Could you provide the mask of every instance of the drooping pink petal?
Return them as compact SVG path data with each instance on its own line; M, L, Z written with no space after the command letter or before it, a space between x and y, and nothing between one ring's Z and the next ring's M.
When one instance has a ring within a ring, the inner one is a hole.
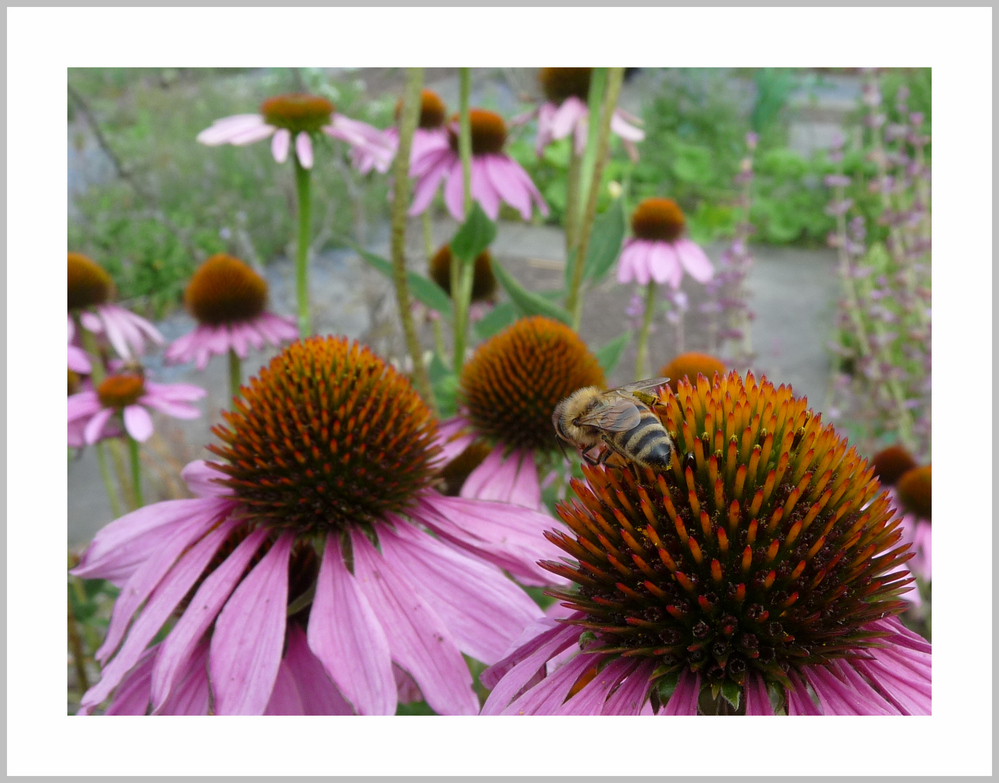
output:
M88 445L92 445L100 439L102 431L114 412L112 409L104 408L93 415L86 425L83 432L84 440Z
M436 147L427 149L422 155L413 158L410 169L410 177L417 179L423 178L435 171L440 172L442 176L446 173L457 159L457 154L448 147Z
M743 691L743 697L745 701L745 715L773 715L774 711L767 692L766 684L763 678L750 671L746 676Z
M139 660L146 648L183 598L187 595L210 561L229 534L238 525L238 520L229 519L207 534L184 554L180 558L153 591L141 612L132 624L129 634L115 657L102 671L101 680L88 690L80 705L95 706L103 701Z
M196 649L244 573L248 565L269 533L264 527L251 532L219 566L208 575L167 637L163 642L154 668L151 689L154 714L164 709L167 700Z
M787 673L793 686L785 691L787 699L787 712L788 716L801 715L821 715L813 700L806 685L793 669Z
M125 316L138 331L145 334L147 338L158 344L162 345L166 340L151 322L128 310L122 309ZM141 351L142 347L143 339L140 334L136 347L136 351Z
M541 506L541 491L533 456L530 450L519 449L506 456L502 444L498 444L488 457L469 474L460 491L460 497L504 502L539 510Z
M674 247L685 270L698 282L705 283L713 277L713 266L703 250L693 241L686 239L681 239L674 242Z
M286 660L281 659L270 695L270 698L263 712L264 715L305 715L297 683Z
M244 146L270 137L278 128L268 124L263 124L261 126L250 128L232 136L228 141L232 144L238 146Z
M231 497L233 493L232 489L219 482L227 478L224 474L213 468L204 460L196 460L189 463L182 469L181 476L190 491L197 497Z
M471 164L471 189L474 199L480 203L485 213L494 221L498 218L500 202L500 196L496 188L490 179L488 171L485 167L484 160L488 156L473 156Z
M443 178L447 175L450 159L445 153L442 158L445 162L428 170L425 174L419 176L415 184L413 202L408 212L410 216L421 214L431 203Z
M588 106L575 96L570 96L561 104L552 117L551 126L551 131L553 138L558 139L564 138L572 132L578 122L588 116Z
M547 619L537 621L525 634L534 633L533 637L525 640L503 659L486 669L480 676L480 680L491 692L482 710L482 714L500 714L539 673L544 675L546 663L552 656L577 646L583 630L579 627L557 623Z
M207 391L202 387L190 384L181 383L161 384L153 382L146 382L146 388L148 393L171 401L193 401L202 399L207 396Z
M153 714L177 715L207 715L210 702L210 688L208 674L209 639L204 639L197 644L177 678L177 682L166 699ZM152 703L156 704L155 698Z
M145 442L154 432L152 420L148 412L140 405L130 405L125 407L123 413L124 425L126 430L133 439L140 442Z
M105 641L95 654L98 661L105 662L118 647L131 621L136 609L143 604L163 578L171 569L182 552L209 531L219 518L218 510L231 508L228 501L200 499L192 502L192 514L173 528L173 535L163 541L160 547L150 553L149 558L136 569L125 584L113 608Z
M447 180L444 187L444 199L449 211L453 218L460 221L464 220L464 194L463 171L461 162L459 158L453 162L447 174Z
M871 698L870 687L858 676L859 682L845 682L831 670L823 666L811 666L807 672L807 680L817 696L822 713L826 715L886 715L898 713L879 697ZM861 692L855 690L855 685L861 685Z
M156 647L148 649L139 662L122 681L105 711L104 715L145 715L149 705L149 682L156 651ZM81 705L81 713L89 715L95 705L87 706Z
M650 687L649 679L656 666L655 660L645 660L633 671L615 692L608 697L603 706L600 714L609 715L635 715L640 714L643 708L648 702Z
M622 139L633 142L639 142L645 140L645 133L640 129L630 124L626 121L623 111L619 109L614 112L611 121L611 130Z
M588 121L580 121L575 126L573 134L574 146L575 153L579 156L584 155L588 139Z
M194 330L184 335L170 343L164 354L164 359L166 364L176 364L190 362L193 358L194 345L196 341L200 327Z
M399 704L408 704L419 701L423 701L423 696L415 682L409 674L397 665L393 663L393 671L396 681Z
M71 421L90 416L100 410L102 406L96 393L91 390L86 390L70 396L67 399L68 420Z
M322 664L309 648L306 633L296 622L288 625L287 638L287 648L284 660L296 684L301 703L302 715L353 715L354 711L344 699L327 674Z
M180 403L169 401L159 396L145 395L137 401L141 404L175 418L184 419L195 419L200 417L201 413L199 409L185 403Z
M280 128L275 133L272 139L272 154L275 161L279 163L284 163L287 159L289 151L291 138L291 134L288 129Z
M296 154L301 165L306 169L311 169L314 163L313 148L312 142L308 133L301 132L296 135L295 144Z
M625 243L618 261L618 281L621 285L630 283L637 278L636 267L636 260L642 251L642 246L639 244L640 240L629 239Z
M617 658L599 670L595 676L574 695L553 712L557 715L597 715L601 714L609 693L636 669L641 662L632 658Z
M697 715L700 687L700 676L684 668L680 676L675 689L666 704L660 711L660 715Z
M264 557L241 582L218 615L211 641L209 667L216 715L257 715L262 713L268 703L280 665L285 636L288 584L289 555L296 536L287 531L281 535Z
M434 444L441 448L440 461L445 464L461 454L475 440L475 436L470 430L470 423L463 416L455 416L438 424L437 438ZM463 434L462 430L469 430Z
M535 147L537 156L542 157L544 150L553 139L551 131L552 120L558 108L552 102L544 102L538 110L538 130Z
M228 143L236 136L248 130L266 125L262 116L258 114L244 114L230 116L216 121L208 128L200 132L196 138L198 142L209 146L213 146Z
M651 278L659 285L669 283L674 289L678 289L682 280L683 270L679 259L671 244L664 242L652 242L648 248L647 261Z
M206 509L205 500L169 500L143 507L121 517L100 530L83 555L80 562L70 573L81 578L104 578L121 588L138 566L148 560L152 553L160 549L165 540L173 537L193 515ZM227 506L225 502L209 503L211 514L221 513Z
M308 630L308 645L344 696L360 714L395 715L397 690L393 676L389 643L381 624L359 585L344 563L337 535L328 535L323 555Z
M89 374L91 371L91 364L88 354L82 349L76 346L70 345L67 348L67 368L81 374Z
M496 568L463 555L400 519L392 518L397 533L382 531L379 535L383 556L393 568L415 586L443 620L462 652L484 663L493 663L503 656L510 643L532 622L542 616L542 612L530 597Z
M246 359L248 352L248 334L254 331L248 324L242 323L233 323L228 325L230 345L232 349L240 359Z
M537 207L542 216L548 217L550 211L540 192L535 185L529 174L516 161L511 158L504 156L508 175L513 177L519 180L520 186L529 193L531 199Z
M390 567L363 535L352 535L355 560L355 576L386 633L393 659L413 677L431 708L439 714L475 715L479 710L478 700L472 687L472 679L465 662L441 618L405 579L401 577Z
M518 211L525 220L529 220L531 215L531 199L530 192L523 188L518 178L509 175L507 169L502 163L503 159L499 156L493 155L486 155L482 158L484 170L488 175L489 179L503 201L509 204Z
M579 653L563 666L543 679L540 683L529 689L506 707L501 714L527 715L538 714L552 714L564 703L570 691L580 677L600 662L602 656Z

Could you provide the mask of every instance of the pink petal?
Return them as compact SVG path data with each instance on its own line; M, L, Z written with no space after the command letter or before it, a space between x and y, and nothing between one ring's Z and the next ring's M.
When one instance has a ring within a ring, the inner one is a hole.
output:
M682 278L683 270L678 257L672 246L665 242L654 242L650 244L647 256L647 261L651 278L659 285L670 283L674 289L678 289Z
M597 655L577 654L570 661L513 701L503 710L503 714L554 714L562 706L579 677L600 662L601 656Z
M542 156L545 148L553 139L551 128L553 118L558 108L552 102L544 102L538 110L538 134L536 140L536 153L538 157Z
M182 675L188 662L234 588L242 577L248 565L270 532L265 528L260 528L250 533L220 565L209 575L198 589L187 608L162 644L153 673L151 694L155 713L165 709L165 704L175 684Z
M462 165L460 159L454 162L448 172L444 190L444 199L450 213L455 219L460 221L464 219L464 190Z
M239 146L247 145L270 137L277 129L273 126L266 124L257 127L251 128L234 135L229 139L229 143Z
M147 393L151 396L153 396L171 401L191 401L203 399L207 396L207 392L203 387L183 383L161 384L147 381L146 386Z
M588 107L579 99L573 96L566 99L556 111L551 121L551 134L556 139L567 137L579 121L588 115Z
M125 584L114 606L105 640L94 656L102 663L108 659L122 640L135 612L146 600L154 589L171 569L182 552L205 534L218 519L218 511L220 507L228 509L229 505L225 500L192 500L194 512L174 528L173 535L163 541L160 547L151 553L149 559L139 566Z
M287 649L284 660L296 684L301 704L302 715L353 715L354 711L344 699L328 676L322 664L309 648L305 631L295 622L289 624L287 632Z
M99 440L104 427L113 414L113 410L107 408L103 408L96 413L87 423L83 433L84 439L88 445L92 445Z
M344 564L337 535L328 535L318 578L308 631L309 646L344 696L360 714L395 715L397 691L393 674L388 640L382 627L357 581Z
M196 646L179 675L176 686L172 689L169 696L153 714L180 715L208 715L210 699L210 688L207 670L208 666L209 642L205 638ZM154 665L154 677L156 669Z
M140 405L130 405L125 407L123 414L125 428L131 437L137 441L143 442L149 438L153 433L153 424L149 413Z
M483 166L489 178L495 189L506 203L517 209L525 221L530 220L531 214L531 195L529 191L522 187L520 181L515 175L511 176L508 167L503 164L503 157L492 155L485 155L483 159Z
M826 715L880 715L899 714L878 696L871 697L869 686L864 683L864 688L868 693L859 692L854 688L858 683L845 683L823 666L813 666L808 669L807 678L819 701L821 712Z
M773 715L774 711L768 695L766 685L762 677L750 671L746 677L742 695L745 700L745 715Z
M681 262L688 273L696 280L701 283L709 281L713 275L713 266L704 252L696 243L686 239L682 239L673 244Z
M792 684L792 688L786 691L787 697L787 712L788 716L801 715L817 715L821 714L814 702L806 686L799 677L793 668L788 674Z
M492 156L476 156L472 158L471 177L471 188L474 199L479 202L487 215L494 221L498 218L500 203L500 195L492 183L484 162L486 158Z
M225 715L261 714L268 703L280 665L285 636L288 584L289 557L295 538L293 533L287 532L282 534L260 562L241 582L218 615L211 641L209 667L216 714Z
M148 395L144 395L138 402L160 412L175 418L184 419L195 419L200 417L201 413L198 409L186 404L168 401L161 398Z
M600 669L594 677L575 694L566 700L565 703L555 709L554 715L601 715L610 691L623 683L640 664L636 659L618 658Z
M542 612L530 597L496 568L461 554L402 520L394 519L397 535L384 530L379 533L379 540L385 560L419 590L442 619L464 653L488 665L502 657L511 642L532 622L542 616Z
M639 142L645 139L645 133L640 129L633 126L626 122L622 114L621 110L616 110L612 116L611 123L611 130L622 139L634 142Z
M244 114L227 117L216 121L212 125L198 134L197 141L208 146L212 146L229 143L231 139L248 130L255 128L262 127L266 124L262 116L257 114Z
M355 576L386 633L394 660L410 674L419 686L427 702L436 713L473 715L479 712L479 703L472 686L472 679L465 662L441 618L413 588L411 584L396 573L379 554L363 535L355 533L352 537L355 560Z
M246 359L248 352L248 341L247 334L255 332L248 324L240 323L234 323L229 325L229 337L232 349L240 359Z
M272 154L275 161L279 163L283 163L287 160L291 138L291 132L287 129L281 128L276 131L272 139Z
M71 421L90 416L100 410L102 406L95 392L88 390L69 396L67 400L68 420Z
M104 712L105 715L145 715L149 705L149 682L156 651L155 647L147 650L140 661L124 679L114 695L113 699ZM93 706L84 708L81 705L81 712L89 714Z
M101 703L134 665L138 662L144 651L180 602L188 593L229 534L236 526L240 520L229 519L205 536L179 559L155 589L131 627L128 637L115 657L102 671L101 680L87 691L80 704L93 707Z
M304 715L304 710L297 683L286 661L281 659L270 695L269 700L263 712L264 715Z
M314 163L312 142L308 133L301 132L296 136L295 143L296 154L301 165L306 169L311 169Z
M429 170L425 175L412 175L417 177L414 192L413 202L408 212L410 216L421 214L431 203L442 180L448 172L448 168L446 162ZM447 161L451 158L444 154L443 158Z
M100 530L85 552L79 564L70 572L74 575L83 578L105 578L120 588L139 565L146 561L168 539L173 538L188 520L209 508L211 514L218 514L232 503L220 502L206 502L202 500L170 500L143 507L121 517Z
M699 694L700 694L700 677L684 668L679 678L676 688L666 704L660 711L659 715L697 715Z
M230 488L218 482L225 480L228 476L211 467L205 460L195 460L185 466L181 472L181 476L190 491L198 497L231 497L233 493Z
M646 703L650 692L650 677L655 667L655 661L649 660L643 662L634 670L613 694L609 696L602 707L601 714L608 715L638 715Z

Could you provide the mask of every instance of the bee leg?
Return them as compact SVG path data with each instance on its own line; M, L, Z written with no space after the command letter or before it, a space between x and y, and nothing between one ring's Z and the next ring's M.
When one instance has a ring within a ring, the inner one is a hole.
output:
M650 407L651 407L658 403L659 399L656 395L652 395L642 391L633 391L632 395L640 401Z

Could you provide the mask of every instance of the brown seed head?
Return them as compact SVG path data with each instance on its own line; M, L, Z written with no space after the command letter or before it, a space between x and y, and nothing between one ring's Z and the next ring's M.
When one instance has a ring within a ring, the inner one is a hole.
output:
M418 127L428 130L438 128L443 125L446 117L446 106L438 94L432 90L424 89L421 93L421 109ZM402 100L401 97L395 107L395 118L398 123L401 112Z
M632 229L636 238L650 240L659 240L670 242L680 238L685 228L685 218L681 209L672 199L658 198L648 198L641 202L634 211L631 219Z
M486 110L474 108L469 111L471 131L472 155L481 155L491 153L500 153L504 146L507 134L505 123L499 114ZM459 149L458 134L459 115L454 114L448 128L448 134L451 147L456 153Z
M874 455L871 461L876 475L884 486L894 486L905 473L917 466L916 461L906 449L897 445L886 448Z
M490 252L487 248L475 258L471 297L473 301L493 301L497 290L497 282L492 270L492 261ZM431 259L429 273L431 278L450 295L451 271L452 254L449 245L443 245Z
M145 392L143 375L133 373L124 373L126 374L109 375L101 382L96 391L102 406L109 408L121 409L138 401Z
M900 502L906 511L926 520L931 520L932 505L931 494L931 465L910 469L899 479L896 489Z
M113 294L114 288L111 277L104 269L87 257L81 254L70 252L68 256L68 307L71 311L99 305L109 301Z
M553 103L560 104L570 97L575 97L586 103L588 98L592 73L592 68L540 68L538 75L539 81L547 99Z
M266 281L250 267L239 259L223 254L217 254L207 259L193 274L185 292L185 302L190 311L201 323L211 325L228 324L252 319L263 311L267 301L268 289Z
M331 122L332 115L335 110L334 104L322 97L303 93L292 93L276 96L265 100L260 107L260 112L268 124L289 130L293 133L304 132L315 133Z

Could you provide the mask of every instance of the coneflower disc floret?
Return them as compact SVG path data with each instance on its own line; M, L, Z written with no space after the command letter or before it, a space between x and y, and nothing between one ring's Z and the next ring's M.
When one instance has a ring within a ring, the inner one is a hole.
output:
M212 466L229 477L225 481L251 515L266 525L303 531L332 532L352 525L369 528L387 513L404 511L418 492L428 487L433 479L435 419L407 380L369 350L344 338L315 337L289 346L244 387L233 411L222 413L226 423L212 429L223 443L208 448L226 462Z
M68 257L68 309L72 311L100 305L109 301L114 291L114 287L111 277L103 268L86 256L79 253L69 252Z
M200 323L212 325L226 324L250 320L261 314L267 302L268 288L266 281L243 261L225 254L216 254L207 259L193 274L185 291L185 303Z
M323 97L304 93L289 93L266 99L260 106L260 113L268 125L289 130L293 135L300 132L317 133L325 126L329 125L335 109L335 105Z
M905 609L899 595L912 580L902 565L909 557L900 541L899 524L868 463L785 386L732 373L710 384L702 375L694 385L682 380L676 393L663 386L653 410L675 441L672 468L662 473L636 467L584 466L586 481L572 482L579 499L561 506L558 513L573 533L552 532L548 537L579 563L541 563L546 569L571 579L579 588L551 592L583 617L567 620L594 633L598 647L608 654L653 658L657 667L652 678L664 683L684 670L698 673L716 688L742 686L753 669L770 685L791 686L790 676L803 667L861 655L883 635L863 626Z

